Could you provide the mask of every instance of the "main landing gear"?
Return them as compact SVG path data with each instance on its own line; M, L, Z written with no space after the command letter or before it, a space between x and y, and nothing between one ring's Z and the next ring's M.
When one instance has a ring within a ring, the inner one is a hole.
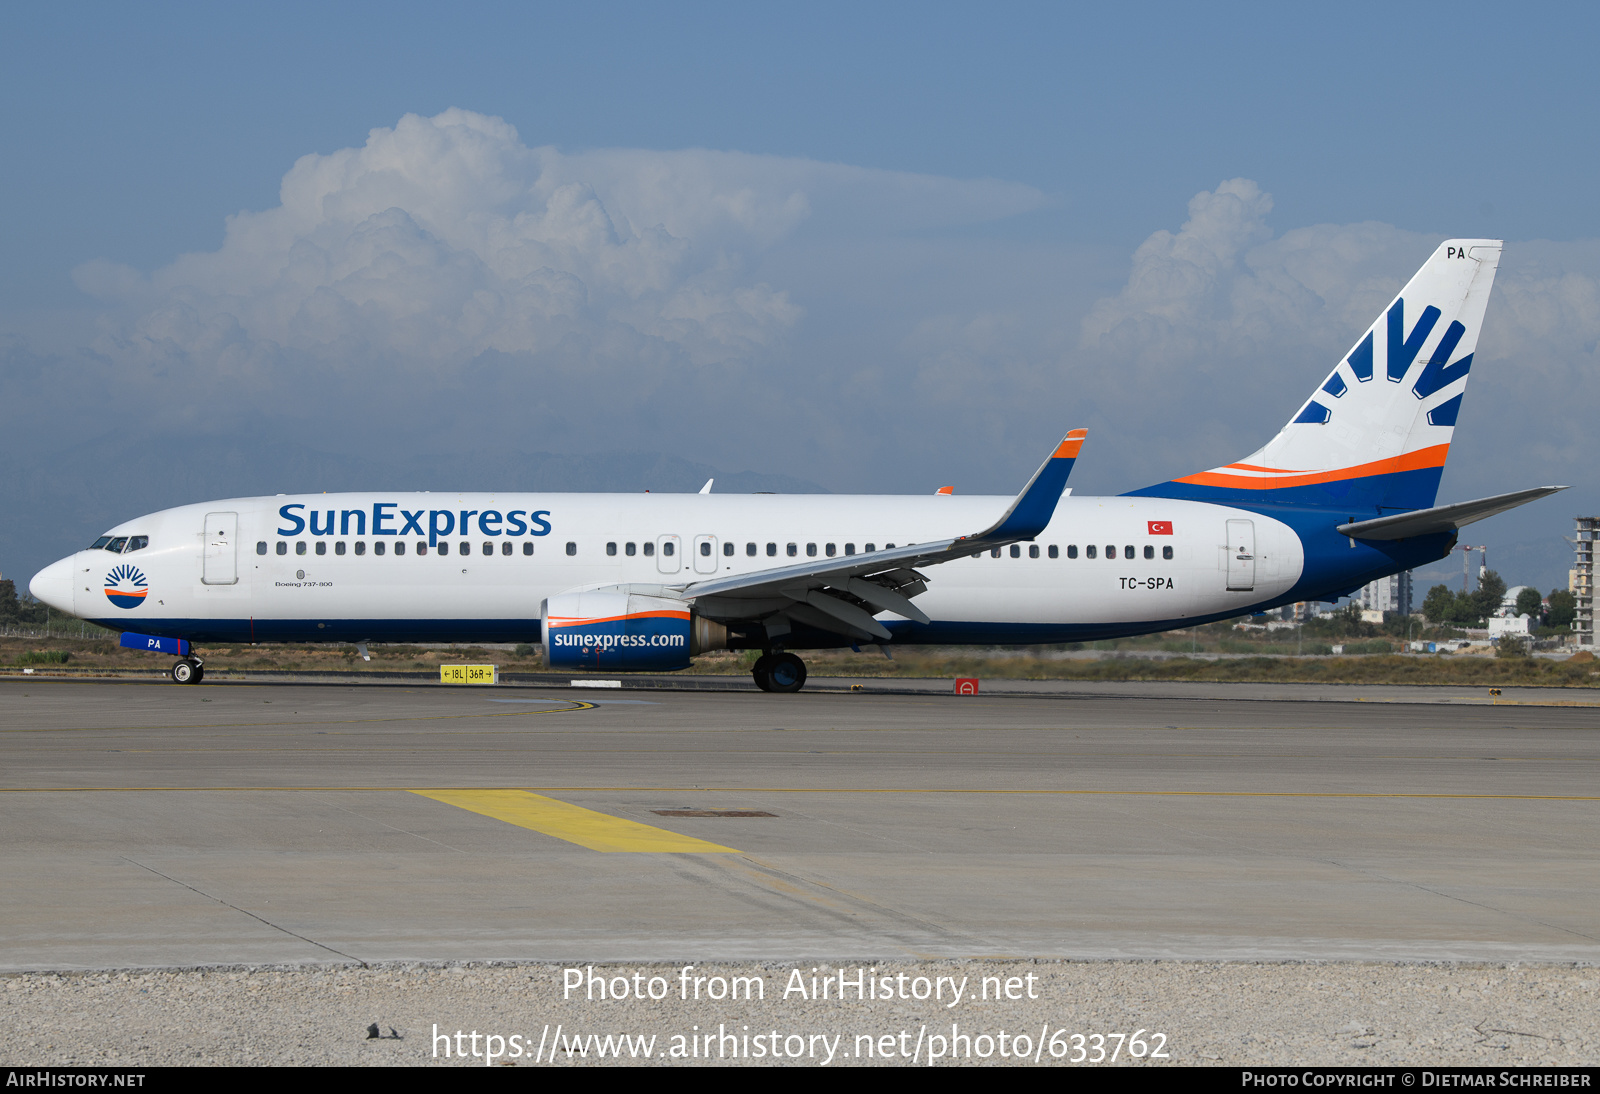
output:
M766 653L757 660L752 669L753 680L763 691L786 693L798 692L803 687L807 677L807 673L803 660L791 653Z
M176 662L170 671L170 676L175 683L184 684L194 684L202 681L204 674L203 664L198 658L186 658Z

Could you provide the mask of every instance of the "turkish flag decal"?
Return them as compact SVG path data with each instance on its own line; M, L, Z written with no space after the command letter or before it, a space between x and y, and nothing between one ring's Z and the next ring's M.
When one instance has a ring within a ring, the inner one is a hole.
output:
M1173 526L1171 521L1147 521L1149 535L1173 535Z

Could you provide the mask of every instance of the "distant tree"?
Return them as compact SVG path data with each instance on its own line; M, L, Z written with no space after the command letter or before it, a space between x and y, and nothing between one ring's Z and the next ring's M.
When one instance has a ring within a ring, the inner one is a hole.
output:
M1456 596L1447 585L1441 584L1432 587L1425 598L1422 609L1425 616L1430 622L1437 624L1454 621L1456 610Z
M0 623L12 623L18 619L21 607L17 595L14 581L10 579L0 579Z
M1499 609L1507 588L1505 581L1494 571L1485 571L1480 580L1478 589L1469 595L1471 620L1475 624L1481 625Z
M1567 590L1557 589L1551 592L1548 598L1549 607L1546 618L1546 625L1552 628L1564 629L1569 628L1575 617L1575 596Z
M1543 601L1536 589L1529 587L1524 589L1519 593L1516 601L1515 610L1519 616L1525 614L1536 620L1540 618L1543 607Z

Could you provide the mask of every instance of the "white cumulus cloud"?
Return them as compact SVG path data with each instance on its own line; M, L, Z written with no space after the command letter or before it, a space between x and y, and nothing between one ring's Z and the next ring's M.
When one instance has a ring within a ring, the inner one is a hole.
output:
M260 370L285 351L346 371L381 361L385 368L461 366L486 352L536 355L560 348L563 361L648 341L667 346L695 366L737 359L785 337L803 313L788 291L750 276L752 261L814 216L816 206L842 205L856 212L876 205L885 223L982 220L1039 204L1037 191L1008 184L935 179L790 159L717 152L613 150L574 154L523 144L513 126L500 119L453 108L431 119L409 114L393 127L373 130L364 146L301 158L282 180L279 207L230 217L223 246L216 252L186 255L148 275L103 261L88 263L74 273L81 289L120 306L121 318L99 348L157 363L192 359L225 369Z

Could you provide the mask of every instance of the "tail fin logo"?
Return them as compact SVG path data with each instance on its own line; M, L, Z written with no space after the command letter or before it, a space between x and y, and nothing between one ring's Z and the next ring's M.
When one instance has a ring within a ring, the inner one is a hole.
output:
M1402 384L1442 314L1439 308L1427 305L1408 335L1405 331L1404 316L1405 300L1401 298L1396 300L1387 313L1387 337L1385 373L1390 382ZM1468 353L1453 364L1449 361L1467 331L1463 323L1453 320L1410 389L1417 400L1423 400L1468 375L1474 354ZM1370 332L1344 362L1357 383L1370 383L1374 374L1374 335ZM1333 419L1332 409L1314 397L1293 420L1293 424L1327 424ZM1342 398L1351 388L1337 367L1319 390L1336 399ZM1454 425L1455 411L1440 414L1442 406L1429 414L1429 425ZM1449 403L1459 407L1459 395Z

